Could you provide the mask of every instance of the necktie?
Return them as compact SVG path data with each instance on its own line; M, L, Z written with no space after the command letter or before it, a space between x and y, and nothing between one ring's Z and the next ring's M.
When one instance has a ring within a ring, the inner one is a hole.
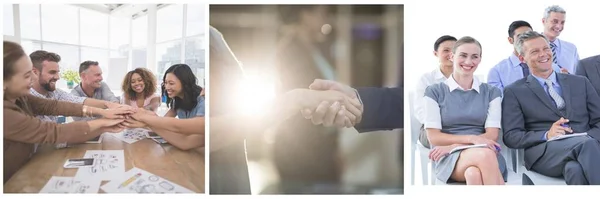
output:
M555 44L552 42L550 42L550 46L552 51L553 62L558 65L557 60L557 51L556 47L557 48L556 44Z
M523 77L526 78L529 76L530 72L528 67L526 63L520 63L521 68L522 66Z
M565 103L563 99L557 92L552 85L553 85L553 82L551 80L545 79L547 80L544 80L548 88L548 92L556 104L557 108L560 110L564 108L565 107Z

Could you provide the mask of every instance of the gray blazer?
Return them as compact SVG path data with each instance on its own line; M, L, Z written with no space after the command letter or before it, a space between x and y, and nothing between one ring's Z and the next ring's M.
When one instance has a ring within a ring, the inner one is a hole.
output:
M576 73L578 75L584 76L588 78L597 92L600 94L600 55L590 57L586 58L579 61L577 66Z
M557 73L557 77L566 106L566 115L562 115L551 100L551 99L542 86L532 75L517 81L505 88L502 106L502 126L504 143L510 148L525 149L525 165L527 169L531 169L532 165L546 152L546 144L544 138L544 134L550 129L551 125L562 117L570 120L569 124L573 131L577 133L586 132L595 139L600 140L600 97L593 87L589 80L580 76Z

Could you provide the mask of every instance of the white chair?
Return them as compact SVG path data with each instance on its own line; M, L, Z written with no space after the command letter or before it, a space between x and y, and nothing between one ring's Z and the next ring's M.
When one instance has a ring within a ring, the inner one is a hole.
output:
M562 178L552 177L546 176L531 170L527 170L524 165L524 149L510 149L511 158L513 162L513 170L517 173L522 175L522 185L566 185L566 181Z
M416 118L413 111L414 99L415 95L414 91L410 91L409 94L410 121L411 131L411 179L412 184L415 185L415 164L416 166L415 157L415 152L418 150L420 154L420 158L422 175L422 179L423 185L427 185L428 179L428 173L429 171L427 165L428 161L428 153L429 149L425 148L418 140L421 125Z

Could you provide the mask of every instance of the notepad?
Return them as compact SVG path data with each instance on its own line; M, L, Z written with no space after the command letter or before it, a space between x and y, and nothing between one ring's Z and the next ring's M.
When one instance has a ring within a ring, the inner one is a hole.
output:
M487 148L487 145L485 144L477 144L475 145L466 145L453 148L449 153L450 154L454 153L455 152L470 148Z
M548 140L547 141L547 142L551 141L560 140L568 138L582 136L586 136L588 135L587 132L583 132L585 133L575 133L562 135L554 137Z

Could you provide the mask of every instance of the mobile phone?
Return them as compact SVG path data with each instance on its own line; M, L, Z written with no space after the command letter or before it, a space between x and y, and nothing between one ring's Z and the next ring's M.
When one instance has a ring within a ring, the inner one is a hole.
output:
M163 144L168 143L167 141L160 137L153 137L155 138L151 138L151 139L160 144Z
M80 159L69 159L65 162L64 167L65 168L76 168L85 167L94 166L96 162L96 159L92 158L82 158Z
M156 133L152 131L148 132L148 137L153 138L160 138L160 136Z

